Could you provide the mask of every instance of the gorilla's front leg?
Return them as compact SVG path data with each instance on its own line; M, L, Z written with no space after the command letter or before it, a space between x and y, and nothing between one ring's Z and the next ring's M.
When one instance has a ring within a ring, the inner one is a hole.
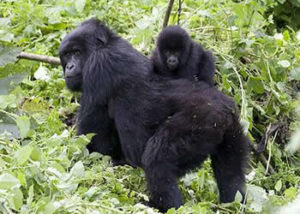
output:
M95 133L91 141L87 146L89 152L98 152L102 154L111 156L113 160L117 162L122 159L122 153L120 144L118 134L115 128L113 120L109 116L108 110L106 106L87 106L84 102L84 97L81 100L81 106L79 114L78 123L78 128L77 133L78 135L82 134Z

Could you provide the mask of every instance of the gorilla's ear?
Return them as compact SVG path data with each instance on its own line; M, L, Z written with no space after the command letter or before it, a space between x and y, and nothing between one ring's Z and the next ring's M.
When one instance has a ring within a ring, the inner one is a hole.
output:
M97 45L98 46L104 46L107 42L107 38L103 35L98 35L97 37L96 35Z

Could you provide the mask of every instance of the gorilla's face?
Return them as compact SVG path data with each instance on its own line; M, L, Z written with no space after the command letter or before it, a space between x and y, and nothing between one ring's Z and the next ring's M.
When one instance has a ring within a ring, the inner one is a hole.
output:
M180 59L180 53L182 52L175 50L166 50L162 53L163 55L163 59L165 64L168 68L171 71L175 70L179 67Z
M82 86L84 67L89 65L87 63L90 55L97 49L106 44L108 34L98 25L100 25L97 21L91 20L88 22L84 22L73 31L66 36L61 43L59 50L59 54L65 77L67 87L73 91L82 91Z
M187 58L188 60L191 45L191 41L188 34L181 28L178 26L169 26L164 29L160 34L158 38L157 44L160 56L161 59L164 65L171 71L173 71L180 67L181 65L185 65Z
M67 87L71 90L75 91L79 91L81 90L82 80L82 70L84 65L84 61L88 58L85 55L83 48L79 45L80 43L76 42L77 41L73 42L70 40L68 41L64 41L61 46L60 51L60 55L61 63L63 67L66 83Z

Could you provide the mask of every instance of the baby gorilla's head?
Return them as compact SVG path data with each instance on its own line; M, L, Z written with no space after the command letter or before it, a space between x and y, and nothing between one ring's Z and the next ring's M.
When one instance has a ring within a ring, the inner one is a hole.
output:
M160 33L157 42L158 51L163 64L165 64L170 71L173 71L180 67L180 66L185 64L188 58L192 42L188 34L185 30L178 26L168 26Z

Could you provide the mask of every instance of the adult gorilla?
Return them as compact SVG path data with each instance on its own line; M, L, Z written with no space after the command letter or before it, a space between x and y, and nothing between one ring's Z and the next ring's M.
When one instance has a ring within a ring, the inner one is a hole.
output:
M129 164L141 167L145 170L150 197L150 204L164 212L171 207L179 207L182 203L182 198L177 185L177 179L188 171L197 167L211 154L213 168L219 189L221 202L228 202L233 201L237 190L244 194L244 178L243 167L246 163L247 158L247 140L239 123L239 115L232 100L217 90L201 83L198 88L189 81L183 79L166 81L159 78L152 79L148 74L151 68L151 62L138 52L127 42L115 34L94 18L84 22L63 39L60 48L60 56L66 79L67 86L72 90L82 90L81 105L78 124L78 134L96 133L87 149L110 155L114 158L120 158L124 157ZM115 140L118 135L120 140Z

